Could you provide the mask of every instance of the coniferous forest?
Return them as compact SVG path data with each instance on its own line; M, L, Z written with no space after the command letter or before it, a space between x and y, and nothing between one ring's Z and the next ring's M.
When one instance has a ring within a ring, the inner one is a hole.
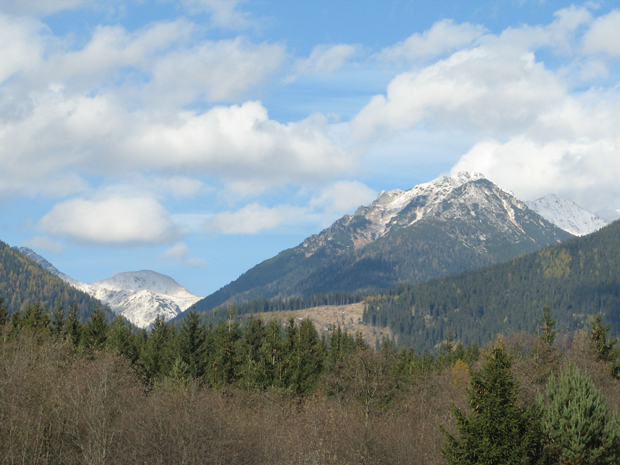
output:
M433 355L385 344L378 350L370 349L361 337L335 328L329 337L319 337L311 321L279 323L251 317L243 327L232 318L206 327L194 311L178 326L158 320L150 332L134 330L120 317L109 322L101 309L94 310L87 321L81 322L76 305L45 310L41 305L31 305L10 315L3 305L0 310L0 463L91 464L117 463L250 464L392 464L496 464L617 463L620 427L616 413L620 404L620 347L601 316L591 319L586 330L558 333L552 310L541 310L535 333L513 333L480 347L455 342L450 335Z

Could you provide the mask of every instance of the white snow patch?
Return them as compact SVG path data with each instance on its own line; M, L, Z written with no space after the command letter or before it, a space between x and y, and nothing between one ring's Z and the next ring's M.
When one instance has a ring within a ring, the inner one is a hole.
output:
M607 225L607 221L593 213L586 210L569 200L551 194L536 200L525 202L528 207L553 224L562 229L576 236L581 236L589 234L598 230Z

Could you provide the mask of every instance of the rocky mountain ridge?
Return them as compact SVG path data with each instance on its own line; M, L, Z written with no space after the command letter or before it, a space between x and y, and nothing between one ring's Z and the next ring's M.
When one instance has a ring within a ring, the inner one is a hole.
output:
M461 172L416 186L406 191L398 190L383 192L370 205L361 207L352 215L346 215L318 234L310 236L298 246L287 250L247 271L239 278L197 304L197 308L205 310L220 305L229 299L245 300L257 297L291 296L342 291L355 292L391 287L402 282L415 282L506 261L522 254L574 237L542 217L513 195L477 173Z

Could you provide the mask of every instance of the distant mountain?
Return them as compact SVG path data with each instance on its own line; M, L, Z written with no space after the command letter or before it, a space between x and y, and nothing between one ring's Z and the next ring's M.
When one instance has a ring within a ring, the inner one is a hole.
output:
M533 201L526 201L525 204L530 208L549 221L560 228L576 236L582 236L596 231L609 224L609 222L593 213L586 210L580 207L571 201L552 194Z
M117 313L122 315L138 327L144 328L150 326L159 314L167 321L189 308L203 297L193 295L171 278L162 274L152 271L138 271L118 274L109 279L89 284L83 285L83 289L93 296L106 303Z
M123 315L129 321L138 327L143 328L150 326L159 314L167 321L189 308L203 297L193 295L171 278L162 274L152 271L127 272L118 274L109 279L89 284L83 283L72 278L61 272L44 258L30 249L23 247L18 250L67 283L109 306L114 313Z
M354 292L393 287L402 282L415 282L502 262L574 236L554 225L529 208L511 193L502 189L479 174L463 172L449 177L444 176L406 191L396 190L381 193L369 206L359 208L354 215L346 215L319 234L311 236L301 244L259 264L228 285L196 304L197 309L204 310L216 307L231 298L241 301L259 297L305 295L343 291Z
M591 315L602 314L617 335L620 331L620 220L590 235L577 238L486 268L415 284L403 286L384 295L370 297L364 316L365 323L390 328L398 341L420 350L433 348L450 334L465 342L487 343L500 333L531 332L535 331L544 306L549 306L560 331L582 328Z
M67 312L71 304L75 302L83 319L87 319L91 312L101 303L89 295L68 284L54 273L40 264L30 256L20 253L20 249L12 248L0 241L0 294L3 298L3 304L7 306L10 314L17 310L23 311L28 305L38 302L44 307L54 309L58 301L62 302ZM112 314L108 308L103 307L105 313Z

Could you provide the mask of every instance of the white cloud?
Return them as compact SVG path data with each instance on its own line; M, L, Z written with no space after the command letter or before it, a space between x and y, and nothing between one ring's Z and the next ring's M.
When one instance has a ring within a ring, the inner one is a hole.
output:
M94 244L120 245L131 244L153 244L169 242L178 236L178 232L171 221L169 213L154 199L147 197L126 197L117 195L91 199L78 198L59 203L39 221L38 228L50 234L63 236L76 241Z
M353 214L358 207L362 205L366 205L373 201L377 196L377 192L371 189L360 181L337 181L323 190L319 195L311 199L309 205L315 209L321 209L331 217L335 215Z
M415 33L404 41L383 49L380 53L376 55L376 59L387 61L404 60L411 60L421 58L427 58L444 54L469 45L484 34L484 28L479 25L473 25L469 23L455 24L452 20L446 19L435 23L429 30L419 33Z
M615 38L620 27L620 14L616 11L595 20L587 8L571 7L556 12L554 21L547 25L508 28L498 35L486 34L477 38L475 48L459 50L449 57L398 75L389 84L385 95L376 95L351 122L354 133L365 145L367 137L380 136L392 139L395 133L414 131L463 133L478 140L458 159L455 152L452 171L470 170L482 172L493 181L513 191L522 198L531 199L552 192L569 197L592 209L608 209L617 193L617 180L620 175L620 140L616 132L620 123L620 91L617 86L599 86L583 90L583 81L573 79L576 71L581 79L605 79L610 73L603 56L620 56ZM557 71L535 56L541 48L562 58L564 64ZM588 56L582 52L601 55Z
M189 257L189 248L185 242L179 242L168 249L158 256L162 259L170 259L175 260L187 265L191 266L202 267L206 265L206 263L204 260L194 257Z
M46 236L36 236L28 240L22 242L23 245L29 247L37 249L43 249L49 251L53 253L60 253L63 249L63 245L59 242L52 239Z
M466 154L462 157L452 169L453 173L464 170L482 172L492 181L515 192L518 197L531 200L549 193L569 196L586 208L599 208L611 192L617 191L617 180L620 175L620 138L591 140L581 139L570 141L560 139L546 142L535 141L525 136L516 136L505 143L489 140L478 143Z
M358 138L365 138L382 131L393 132L414 127L423 121L432 127L439 128L457 126L463 129L487 132L522 129L528 126L543 109L552 107L562 102L565 92L564 86L557 77L534 59L534 55L530 53L515 55L507 53L500 54L483 48L456 52L451 57L419 70L400 74L388 84L387 96L376 95L353 120L353 128Z
M25 73L32 72L37 66L41 59L44 48L45 27L40 23L34 20L19 18L13 18L0 14L0 84L18 73Z
M354 156L335 146L327 136L327 120L319 114L300 122L283 124L269 119L265 108L258 102L247 102L239 106L216 107L200 115L182 114L173 122L146 125L133 130L118 150L120 166L143 167L147 166L153 169L173 169L184 172L199 172L217 174L232 182L270 185L330 178L337 173L350 170L355 164Z
M290 224L298 222L309 211L304 208L285 205L280 205L270 208L256 203L252 203L234 212L224 212L218 213L212 216L204 223L204 231L226 234L256 234L264 230L273 229L285 224Z
M300 76L310 74L319 74L332 72L340 68L358 52L360 46L348 44L339 44L335 45L316 45L308 58L297 60L294 66L294 73L286 78L284 82L291 82Z
M213 101L229 100L237 98L253 88L265 82L281 65L285 56L285 47L279 44L267 44L255 45L242 38L231 40L223 40L215 42L204 42L192 48L174 51L157 60L153 70L153 82L146 88L146 93L159 102L163 96L167 100L173 96L179 102L190 102L200 97Z
M597 18L592 24L590 29L585 35L583 40L585 51L589 53L604 53L612 57L620 58L620 10L613 10L605 16Z

